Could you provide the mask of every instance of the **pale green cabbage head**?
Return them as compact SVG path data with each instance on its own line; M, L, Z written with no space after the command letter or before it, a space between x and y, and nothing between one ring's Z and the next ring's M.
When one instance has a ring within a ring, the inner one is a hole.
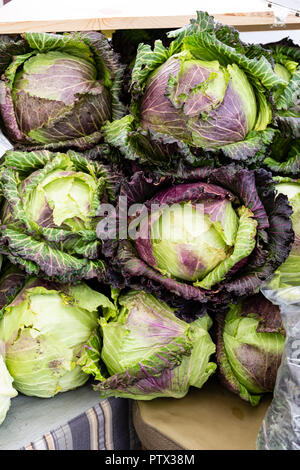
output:
M64 392L81 386L88 380L88 376L77 363L83 345L97 328L98 324L98 307L109 301L105 296L93 290L83 283L74 286L70 285L59 285L52 282L33 279L27 283L11 303L4 308L3 316L0 322L0 341L5 342L7 368L14 381L14 385L17 390L26 395L45 397L51 397L60 392Z

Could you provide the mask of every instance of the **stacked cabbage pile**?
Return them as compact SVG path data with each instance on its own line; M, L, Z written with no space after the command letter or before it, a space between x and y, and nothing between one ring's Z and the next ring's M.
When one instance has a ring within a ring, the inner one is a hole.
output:
M0 251L2 262L0 285L0 423L4 420L12 398L19 393L47 398L80 386L90 380L99 395L148 400L158 397L185 397L190 387L201 388L214 374L231 391L256 406L264 393L273 391L286 339L279 309L259 292L267 282L274 290L299 284L299 259L300 131L300 49L289 40L270 45L244 44L235 30L217 23L207 14L199 11L196 18L183 28L167 33L157 30L153 47L151 34L131 37L146 38L135 48L126 47L127 32L111 42L98 32L54 34L26 33L20 37L0 36L0 110L2 131L14 147L3 154L0 167L1 204Z

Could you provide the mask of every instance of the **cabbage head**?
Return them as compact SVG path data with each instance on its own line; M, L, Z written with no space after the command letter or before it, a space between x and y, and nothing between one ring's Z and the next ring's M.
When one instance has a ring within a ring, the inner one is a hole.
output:
M121 274L121 283L134 288L142 288L163 297L169 293L190 301L211 302L219 307L232 299L258 292L262 282L270 277L276 269L288 256L294 237L290 216L291 212L287 197L283 195L276 196L271 175L264 170L251 171L233 165L213 169L208 167L171 173L149 175L139 170L128 180L123 182L120 195L127 198L128 208L136 203L136 212L131 214L123 211L120 203L118 207L119 240L103 240L103 253L109 260L110 268ZM128 237L122 232L127 227ZM99 238L102 232L97 230Z
M299 162L300 152L300 49L299 45L294 44L290 38L285 38L280 41L264 45L265 49L271 52L274 63L274 70L277 75L285 80L286 84L279 85L274 95L275 103L278 111L276 115L275 124L278 129L274 142L271 146L269 154L263 162L276 174L299 177L300 173L300 166Z
M221 381L230 391L237 394L244 400L250 402L253 407L257 405L265 393L272 392L275 386L278 369L280 365L285 342L285 331L282 324L279 307L274 305L261 294L249 297L235 305L231 304L225 318L223 314L217 315L217 354L218 370Z
M143 400L151 400L158 397L167 397L180 398L186 395L190 386L201 388L215 370L216 364L210 361L210 357L216 350L208 331L212 324L211 318L205 313L199 316L195 321L188 323L177 318L176 311L153 295L140 291L132 290L118 297L115 312L109 311L109 315L104 315L100 320L102 347L98 362L100 366L95 368L95 360L90 360L90 367L85 370L94 374L99 383L94 388L99 391L102 398L110 396ZM87 344L87 349L84 361L94 355L95 348ZM198 314L201 308L199 304Z
M84 283L74 285L57 283L41 279L32 278L26 281L23 287L10 303L3 307L0 322L0 342L4 343L5 349L5 362L9 373L13 379L13 384L16 390L26 395L46 398L81 386L90 378L77 363L84 343L88 341L89 337L98 330L99 307L106 308L114 307L110 301L102 294L92 289Z
M71 147L81 149L91 148L102 139L101 128L106 121L122 116L123 108L118 98L119 83L123 70L107 40L100 32L83 32L63 34L33 33L24 33L21 39L9 39L5 36L0 36L0 70L3 74L0 84L0 111L7 135L17 148L53 148Z
M150 44L139 44L131 81L132 99L131 113L120 120L105 125L104 130L107 141L121 150L127 158L142 160L165 166L170 160L179 157L198 162L204 159L203 150L215 155L220 153L232 159L250 162L261 158L276 132L270 127L275 111L271 104L270 95L281 85L286 85L287 81L276 74L261 47L242 43L237 32L227 26L216 23L207 13L197 11L197 19L181 29L168 33L169 38L173 39L168 48L160 40L156 40L152 51Z
M106 270L104 262L100 258L100 244L96 236L96 225L101 218L98 214L102 203L114 202L116 177L110 168L97 161L93 161L81 154L70 151L66 153L53 153L47 150L29 152L8 151L3 159L1 175L1 185L4 201L0 216L1 220L1 235L0 252L6 255L13 264L24 266L28 274L38 275L40 272L66 282L96 277L100 279L104 279Z

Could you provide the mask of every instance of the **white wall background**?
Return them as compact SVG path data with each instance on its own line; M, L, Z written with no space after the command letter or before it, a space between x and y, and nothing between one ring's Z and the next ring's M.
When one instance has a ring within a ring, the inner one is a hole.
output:
M243 41L251 43L265 43L274 42L286 37L290 37L294 42L296 44L300 45L300 30L275 30L270 31L248 32L240 32L240 36Z

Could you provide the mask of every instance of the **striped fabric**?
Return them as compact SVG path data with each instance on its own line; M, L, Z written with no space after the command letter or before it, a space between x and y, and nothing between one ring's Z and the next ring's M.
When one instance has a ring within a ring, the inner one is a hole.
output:
M135 432L132 421L131 400L111 398L100 402L94 407L79 415L67 423L49 432L34 442L30 443L20 450L136 450L140 449L140 443Z

